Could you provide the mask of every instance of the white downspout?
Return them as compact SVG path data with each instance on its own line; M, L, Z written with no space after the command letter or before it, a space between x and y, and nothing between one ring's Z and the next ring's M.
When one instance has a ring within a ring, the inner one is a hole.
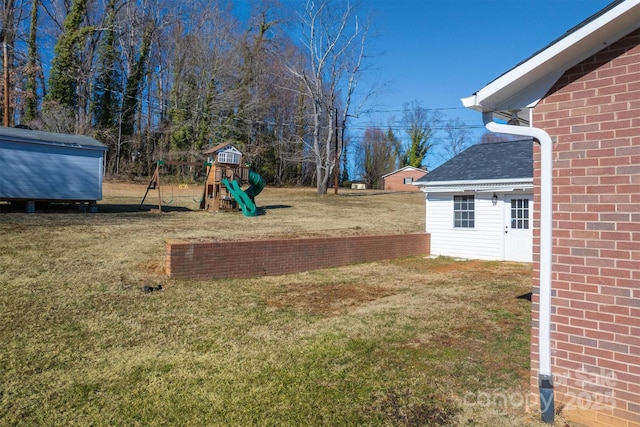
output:
M547 423L553 423L554 417L553 385L551 367L551 307L552 285L552 190L552 163L553 159L551 138L548 133L541 129L532 127L524 127L495 123L492 112L483 112L483 121L486 127L490 132L532 137L541 145L541 162L540 217L540 229L539 314L539 385L542 420Z

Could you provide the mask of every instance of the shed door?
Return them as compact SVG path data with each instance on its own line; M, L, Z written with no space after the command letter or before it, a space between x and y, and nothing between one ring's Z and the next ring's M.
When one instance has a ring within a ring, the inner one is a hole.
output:
M528 262L532 262L532 246L533 242L532 235L532 228L533 224L532 217L532 205L533 203L532 196L522 196L505 197L505 225L504 229L505 235L505 255L503 259L513 261Z

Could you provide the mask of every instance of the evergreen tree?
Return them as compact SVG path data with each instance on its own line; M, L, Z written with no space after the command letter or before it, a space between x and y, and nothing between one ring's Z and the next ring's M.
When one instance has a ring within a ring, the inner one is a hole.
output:
M54 49L54 55L48 83L48 93L46 99L49 101L57 101L60 105L75 109L77 104L76 83L77 52L80 47L80 43L86 34L94 30L92 27L86 27L82 28L81 25L86 16L86 9L88 0L73 0L71 10L64 21L63 32L58 39Z
M207 90L202 111L198 123L196 134L195 149L200 151L210 143L210 132L212 124L211 117L213 100L215 92L215 79L211 78L207 86Z
M433 144L429 142L426 134L423 130L416 128L412 128L408 133L410 140L410 147L406 152L404 161L405 165L415 167L421 169L425 156L431 148Z
M102 128L113 128L117 126L122 86L121 82L122 76L118 62L119 58L119 53L116 47L115 27L116 15L117 11L116 6L116 0L110 0L108 7L108 13L105 31L102 38L98 54L97 74L94 82L93 93L93 102L92 106L94 119L95 124Z
M410 144L403 157L402 166L410 166L418 168L423 167L425 158L433 146L434 142L435 127L442 121L442 113L439 111L430 111L421 106L419 102L415 101L404 105L404 119L408 126L407 134L410 140Z

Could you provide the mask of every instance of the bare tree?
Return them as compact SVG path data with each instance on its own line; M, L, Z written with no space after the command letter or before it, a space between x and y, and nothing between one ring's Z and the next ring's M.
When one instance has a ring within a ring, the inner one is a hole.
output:
M449 119L444 126L444 130L446 135L444 139L443 148L446 154L445 161L455 156L463 151L472 144L471 137L471 133L467 125L459 118Z
M160 39L164 31L178 21L177 15L182 6L171 4L162 0L140 0L135 2L125 1L118 13L118 23L117 44L122 55L122 86L123 90L118 131L113 143L116 147L116 172L120 163L132 161L147 165L142 169L149 169L153 160L153 153L156 149L157 136L161 134L160 130L164 124L163 109L165 105L162 90L153 93L158 96L159 102L152 98L152 91L158 89L151 84L159 82L163 90L165 81L160 80L166 76L171 63L170 57L161 55Z
M281 8L281 0L254 0L248 19L237 21L230 0L193 0L178 3L166 0L5 0L3 13L15 10L14 24L23 8L25 19L31 5L30 33L25 25L14 26L24 32L13 50L23 67L12 67L22 73L14 78L15 94L22 94L15 105L24 107L24 115L34 127L61 132L91 133L109 145L106 170L112 173L149 171L155 160L169 156L195 158L205 145L226 141L235 142L257 169L275 183L316 184L319 194L325 194L331 177L343 158L345 171L353 162L346 162L349 119L362 111L361 105L373 91L362 92L369 24L361 20L352 4L336 0L293 1ZM39 58L54 58L50 67L39 65ZM287 17L297 12L297 18L290 21L296 28L284 26ZM3 30L11 19L3 17ZM46 83L42 70L49 68Z
M375 127L370 127L365 130L359 153L361 158L362 178L369 188L380 188L382 183L382 176L390 172L395 168L394 141L389 138L393 136L390 132L385 132L379 128Z
M0 12L0 40L2 44L3 84L2 94L3 102L3 106L2 113L4 126L10 126L13 122L13 114L15 102L12 102L14 95L12 88L12 77L15 77L15 55L16 41L19 23L21 20L24 7L21 0L16 6L16 0L4 0L2 4L2 9Z
M173 27L170 37L172 42L167 52L171 81L169 111L171 148L175 155L193 158L199 154L206 145L226 141L233 141L237 144L238 124L232 117L239 109L239 78L240 58L234 51L237 42L235 23L230 17L230 12L214 2L206 2L209 6L202 10L186 10L181 21Z
M301 90L309 107L311 119L311 132L309 152L315 165L317 194L326 194L330 178L336 165L336 160L342 150L342 138L336 138L335 130L337 122L345 126L351 107L351 102L357 86L365 53L368 25L361 22L352 4L335 1L323 0L317 2L309 0L304 5L304 10L300 13L301 31L301 47L305 54L301 62L289 64L288 70L300 83Z

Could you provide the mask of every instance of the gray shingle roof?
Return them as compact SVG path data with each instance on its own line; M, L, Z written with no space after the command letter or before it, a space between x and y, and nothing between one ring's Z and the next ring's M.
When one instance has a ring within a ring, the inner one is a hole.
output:
M108 149L106 145L91 137L82 135L74 135L40 131L28 129L4 127L0 127L0 140L12 141L39 144L52 145L56 145L105 151Z
M435 169L430 173L415 182L467 181L521 178L533 178L533 141L529 139L515 141L477 144L472 146Z

